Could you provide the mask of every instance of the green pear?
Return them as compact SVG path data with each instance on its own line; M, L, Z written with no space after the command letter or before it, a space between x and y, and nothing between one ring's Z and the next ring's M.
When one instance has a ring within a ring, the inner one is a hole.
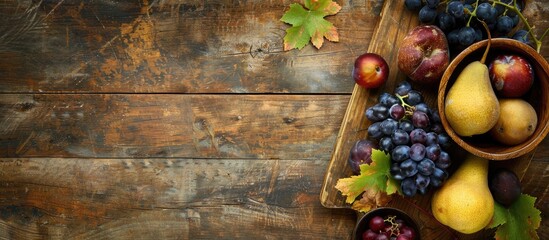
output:
M492 219L494 212L494 201L488 185L488 178L489 160L471 154L470 153L456 171L433 195L431 205L433 216L440 222L462 233L469 234L474 233L486 227Z

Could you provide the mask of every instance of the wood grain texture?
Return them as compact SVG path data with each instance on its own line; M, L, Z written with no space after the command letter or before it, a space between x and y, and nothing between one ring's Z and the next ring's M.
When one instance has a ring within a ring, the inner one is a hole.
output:
M187 93L348 93L354 84L351 78L352 59L366 50L374 26L377 21L382 1L378 0L342 2L342 9L337 16L327 18L337 26L340 36L340 44L326 42L320 52L310 45L299 51L282 52L283 37L288 26L279 20L291 1L238 1L226 0L206 1L144 0L119 2L101 1L24 1L10 1L0 6L0 11L8 16L0 18L0 25L6 31L0 41L0 92L164 92Z
M0 239L350 239L357 215L351 210L324 208L319 200L323 180L354 85L350 77L353 58L368 50L384 0L337 1L342 7L341 13L327 18L339 28L340 43L327 42L319 51L309 45L302 50L282 52L282 38L287 25L278 20L293 1L177 0L94 1L71 0L2 0L0 4ZM542 239L549 239L548 173L549 142L546 138L540 145L523 179L524 192L537 197L536 205L542 212L543 221L538 233ZM392 27L377 45L392 49L410 23L398 13L387 15ZM549 26L547 0L530 1L525 11L536 23L536 32ZM541 53L549 59L549 45L546 38ZM433 223L430 219L419 216L422 223ZM390 77L402 77L396 70ZM438 239L448 239L449 235L441 234ZM389 1L401 5L403 1Z
M332 150L334 138L342 118L341 112L345 109L349 96L343 95L294 95L290 96L274 95L182 95L168 94L140 95L109 94L105 95L91 94L48 95L3 94L0 101L0 123L0 155L6 157L46 157L50 156L67 157L159 157L285 159L314 159L324 156Z
M223 159L206 161L199 159L96 159L53 158L33 159L17 158L0 160L0 238L13 239L36 239L44 237L62 239L293 239L316 239L320 238L339 239L348 239L354 225L354 213L350 211L337 211L324 208L318 203L318 194L327 160L271 160Z

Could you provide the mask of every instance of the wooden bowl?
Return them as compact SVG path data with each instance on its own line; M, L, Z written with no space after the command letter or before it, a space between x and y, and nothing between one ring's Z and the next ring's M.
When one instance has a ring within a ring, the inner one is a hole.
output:
M486 62L487 65L497 54L517 54L527 59L532 65L534 72L534 82L529 92L522 98L531 104L536 111L538 119L538 125L534 133L524 142L520 144L512 146L503 145L492 139L489 134L485 134L469 137L462 137L456 134L448 123L444 113L444 103L447 92L455 81L457 77L464 67L471 62L480 60L487 46L488 40L484 40L476 43L465 49L452 60L444 74L441 80L437 99L439 112L442 122L444 128L451 138L460 146L467 151L475 155L492 160L506 160L518 157L530 152L542 141L549 131L548 123L549 119L549 64L542 56L529 46L516 40L500 38L493 38Z
M370 211L364 215L357 221L353 234L352 239L354 240L358 240L362 239L362 234L369 229L369 223L372 218L376 216L380 216L384 218L388 216L394 216L398 219L401 219L404 223L415 231L416 237L413 239L421 239L419 229L417 224L408 214L403 211L396 208L388 207L381 207Z

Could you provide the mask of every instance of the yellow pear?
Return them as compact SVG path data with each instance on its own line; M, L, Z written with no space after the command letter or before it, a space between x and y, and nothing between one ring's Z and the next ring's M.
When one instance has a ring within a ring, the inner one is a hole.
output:
M486 227L490 222L494 213L494 201L488 186L488 168L489 164L488 160L471 154L469 154L457 170L433 195L431 206L434 217L440 222L462 233L469 234L474 233Z
M465 67L449 90L445 100L445 115L453 130L460 136L469 136L481 134L488 132L496 123L499 117L500 110L498 100L492 88L489 77L487 66L479 61L476 61L469 64Z
M490 80L488 67L484 64L490 47L491 39L489 34L486 49L480 61L475 61L468 64L461 72L452 86L451 86L445 99L445 107L444 114L452 128L458 135L467 137L486 133L495 125L499 117L500 111L498 100L492 88Z
M514 145L519 144L527 140L535 131L537 124L537 115L535 110L527 101L517 98L512 98L508 99L499 99L500 109L500 116L495 126L490 131L492 137L503 144L510 145Z

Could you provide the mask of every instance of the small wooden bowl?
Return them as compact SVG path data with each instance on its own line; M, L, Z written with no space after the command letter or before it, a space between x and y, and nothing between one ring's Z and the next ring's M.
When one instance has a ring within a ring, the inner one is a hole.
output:
M486 62L487 65L497 54L517 54L527 59L532 65L534 72L534 82L529 92L522 98L531 104L536 111L538 119L538 125L534 133L524 142L520 144L512 146L503 145L495 141L487 134L469 137L462 137L456 134L448 123L444 113L444 104L446 94L464 67L471 62L480 60L489 40L485 40L475 43L464 50L453 59L444 73L439 86L438 99L438 107L443 126L446 131L453 140L460 146L467 151L475 155L492 160L506 160L519 157L534 150L547 134L549 130L548 122L549 118L549 64L542 56L529 46L516 40L500 38L492 38L491 45Z
M416 235L415 239L421 239L419 229L417 224L408 214L401 210L396 208L388 207L381 207L370 211L364 215L357 221L353 234L352 239L354 240L358 240L362 239L362 234L369 229L369 223L372 218L376 216L380 216L384 218L388 216L396 216L397 219L401 219L404 223L415 231Z

